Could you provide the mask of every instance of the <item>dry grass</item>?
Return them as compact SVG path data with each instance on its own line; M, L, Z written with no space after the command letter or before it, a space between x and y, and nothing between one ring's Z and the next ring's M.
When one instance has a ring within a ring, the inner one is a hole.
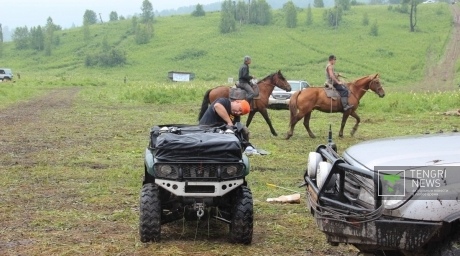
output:
M138 234L138 203L143 171L143 155L151 125L167 123L196 123L198 105L192 108L188 105L114 104L87 101L78 96L79 90L74 88L55 90L43 97L7 108L0 111L1 134L0 139L0 223L0 255L7 255L355 255L354 247L346 245L335 247L328 245L323 234L319 232L305 205L305 197L300 204L288 205L268 204L265 199L292 192L266 187L267 182L299 191L308 152L315 149L317 145L325 142L329 123L333 123L334 137L337 132L340 115L315 113L312 120L312 128L319 137L313 140L308 138L302 126L298 125L295 135L288 142L281 137L287 129L288 111L271 109L270 114L280 137L272 137L263 119L257 114L250 127L254 145L270 152L268 156L251 156L252 173L247 177L254 196L255 221L253 242L251 246L231 245L227 239L228 226L214 221L188 222L175 222L163 226L163 242L156 244L141 244ZM348 136L351 125L347 125L344 139L336 139L340 151L352 144L368 139L443 129L447 130L458 122L458 117L437 115L426 119L423 113L412 115L374 116L365 109L361 110L363 121L355 137ZM410 125L401 127L401 120Z

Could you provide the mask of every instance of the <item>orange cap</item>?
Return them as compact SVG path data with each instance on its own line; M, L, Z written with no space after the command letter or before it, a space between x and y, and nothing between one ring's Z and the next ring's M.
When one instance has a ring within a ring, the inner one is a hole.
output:
M240 102L241 106L242 115L248 114L250 111L250 107L249 103L245 100L241 100Z

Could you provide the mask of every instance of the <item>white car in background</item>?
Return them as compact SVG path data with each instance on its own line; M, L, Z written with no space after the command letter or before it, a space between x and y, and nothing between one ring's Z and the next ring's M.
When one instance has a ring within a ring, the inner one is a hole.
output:
M291 86L291 91L287 92L280 88L276 87L274 89L272 93L269 98L269 102L268 104L270 108L282 108L287 109L289 108L289 104L290 98L295 92L309 87L310 86L308 82L304 80L288 80L288 82Z
M13 78L13 73L11 69L7 68L0 68L0 80L3 81L11 81Z

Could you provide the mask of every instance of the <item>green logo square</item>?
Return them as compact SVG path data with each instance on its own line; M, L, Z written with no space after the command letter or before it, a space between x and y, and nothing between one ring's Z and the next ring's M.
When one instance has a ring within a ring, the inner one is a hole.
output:
M405 170L377 170L381 183L379 181L379 196L389 196L394 197L405 196Z

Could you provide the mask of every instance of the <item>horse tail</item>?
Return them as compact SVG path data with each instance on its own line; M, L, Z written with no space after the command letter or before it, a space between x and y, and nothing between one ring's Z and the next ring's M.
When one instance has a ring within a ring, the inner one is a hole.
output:
M207 109L209 104L210 104L209 95L212 89L208 89L210 90L207 90L203 98L203 99L200 111L198 118L198 121L202 118Z
M296 92L291 96L289 104L290 116L290 121L289 126L292 127L297 122L296 120L296 116L298 111L297 102L298 96L300 95L301 91L301 90Z

